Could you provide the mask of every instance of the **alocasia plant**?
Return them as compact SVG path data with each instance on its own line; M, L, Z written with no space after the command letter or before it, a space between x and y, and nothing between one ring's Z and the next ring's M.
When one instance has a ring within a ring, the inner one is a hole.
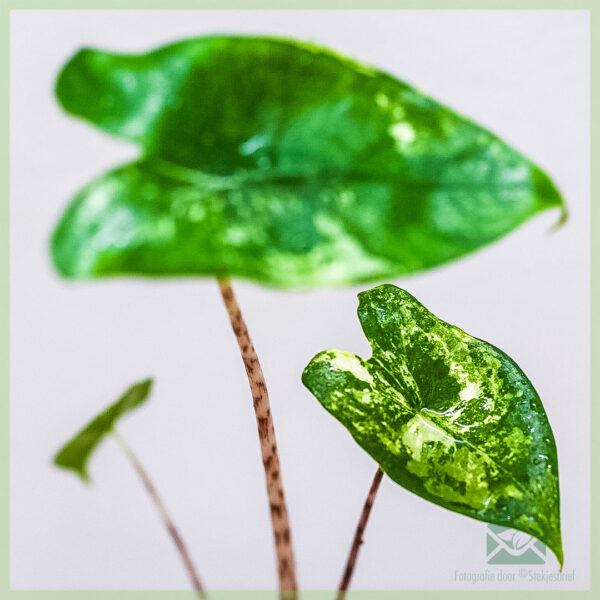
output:
M121 397L93 419L66 443L54 457L54 464L59 467L73 471L85 482L89 482L88 463L94 451L107 436L112 435L118 443L140 478L145 488L155 505L163 522L179 553L194 588L201 598L204 598L204 591L195 567L181 536L148 474L136 455L131 448L115 430L116 423L125 414L145 403L152 387L152 380L148 379L135 384L128 388Z
M144 54L126 55L91 49L80 50L64 67L55 85L57 98L66 111L140 147L140 158L99 176L76 195L53 233L51 248L54 265L63 276L81 279L114 275L216 275L252 388L271 509L281 590L296 589L293 553L269 401L260 366L228 278L245 277L267 285L288 288L341 285L396 276L439 265L498 239L540 211L558 206L565 214L561 196L543 171L491 133L388 74L311 45L281 39L219 36L185 40Z
M516 529L540 539L553 551L562 567L563 559L560 525L558 467L555 441L541 401L532 384L516 363L501 350L439 319L406 291L388 284L360 293L358 315L364 332L371 345L373 355L366 360L343 350L327 350L316 355L305 369L302 380L323 406L346 427L360 446L366 450L393 481L428 500L456 512L484 521Z
M183 41L142 55L124 55L89 49L80 50L64 67L55 86L58 99L65 110L141 147L141 158L98 177L76 196L53 235L52 253L56 267L65 276L81 278L130 273L153 275L226 274L254 279L272 286L292 287L343 284L392 277L435 266L492 242L544 209L563 206L559 193L540 169L488 131L386 73L356 63L324 49L295 42L265 38L207 37Z

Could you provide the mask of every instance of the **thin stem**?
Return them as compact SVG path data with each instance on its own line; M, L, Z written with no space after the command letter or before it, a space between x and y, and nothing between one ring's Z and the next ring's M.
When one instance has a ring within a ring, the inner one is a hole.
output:
M343 600L349 587L357 559L360 547L363 542L363 536L378 489L383 476L383 472L379 467L376 472L364 505L355 534L344 572L343 576L338 589L337 600Z
M119 444L121 448L140 478L145 488L155 505L166 528L181 557L194 589L202 600L206 598L203 587L186 546L179 532L169 514L156 488L150 479L148 474L135 454L129 446L117 432L113 430L113 435Z
M268 494L277 561L280 590L286 593L281 595L287 599L296 599L297 585L296 581L294 559L288 516L280 471L280 466L267 388L260 364L229 280L225 278L219 278L218 282L222 297L230 319L232 328L236 337L247 374L252 394Z

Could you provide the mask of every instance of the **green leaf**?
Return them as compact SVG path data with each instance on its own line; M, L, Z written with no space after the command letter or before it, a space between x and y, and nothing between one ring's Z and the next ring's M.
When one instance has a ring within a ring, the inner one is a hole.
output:
M555 441L540 399L532 384L514 361L501 350L437 318L407 292L392 285L383 285L359 294L359 319L372 348L372 356L367 360L340 350L323 351L314 357L303 373L303 382L325 408L347 428L359 445L371 455L390 478L407 489L436 504L479 520L517 529L540 539L553 551L562 566L563 559L560 526L558 468Z
M133 385L115 402L91 421L59 450L54 459L54 465L76 472L84 481L89 481L89 475L87 467L90 456L106 435L111 433L116 422L126 413L136 408L145 402L150 392L154 380L148 379Z
M61 275L78 278L125 274L164 275L228 274L282 287L337 285L392 277L432 267L463 255L500 238L540 211L564 205L551 180L536 166L486 130L389 75L317 47L280 39L232 37L207 37L188 40L142 55L122 55L91 49L80 50L66 65L57 80L56 95L65 110L141 147L141 159L99 177L77 195L52 236L52 257Z

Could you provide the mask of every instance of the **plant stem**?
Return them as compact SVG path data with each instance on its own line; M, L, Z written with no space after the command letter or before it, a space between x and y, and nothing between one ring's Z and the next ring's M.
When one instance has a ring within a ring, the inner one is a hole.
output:
M179 532L165 507L164 503L146 471L134 452L118 433L113 430L113 435L119 444L121 448L140 478L145 488L155 505L166 528L181 557L192 584L193 588L198 594L200 598L205 599L206 596L195 567L185 544Z
M287 600L296 598L297 585L296 581L294 559L288 516L280 471L280 466L267 388L260 364L232 288L228 278L219 278L218 281L221 294L230 319L232 328L237 340L248 378L252 394L268 494L275 546L280 589Z
M376 495L383 476L383 472L379 467L376 472L364 505L355 534L344 572L343 576L338 589L337 600L343 600L349 587L357 559L360 547L363 542L363 536Z

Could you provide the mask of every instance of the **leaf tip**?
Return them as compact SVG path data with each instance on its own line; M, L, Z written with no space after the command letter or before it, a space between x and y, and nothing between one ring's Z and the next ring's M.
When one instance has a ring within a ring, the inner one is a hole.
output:
M564 565L564 555L563 551L562 544L560 541L559 544L556 548L551 548L552 551L557 559L559 563L559 568L560 572L562 572Z
M138 386L139 385L145 389L148 393L150 392L152 388L154 383L154 379L151 377L149 377L139 382Z
M569 213L568 208L560 191L557 186L549 176L544 171L534 166L532 175L537 206L537 210L541 211L552 208L558 208L560 211L559 219L551 228L549 232L553 232L560 228L568 221Z
M140 398L145 399L150 393L154 384L154 379L150 377L133 384L127 391L126 394L136 393Z
M564 557L560 524L547 532L547 536L539 538L554 555L557 560L561 573L564 565Z
M548 231L549 234L555 233L559 229L566 224L569 218L569 212L567 206L563 203L560 207L560 214L558 220L552 225Z

